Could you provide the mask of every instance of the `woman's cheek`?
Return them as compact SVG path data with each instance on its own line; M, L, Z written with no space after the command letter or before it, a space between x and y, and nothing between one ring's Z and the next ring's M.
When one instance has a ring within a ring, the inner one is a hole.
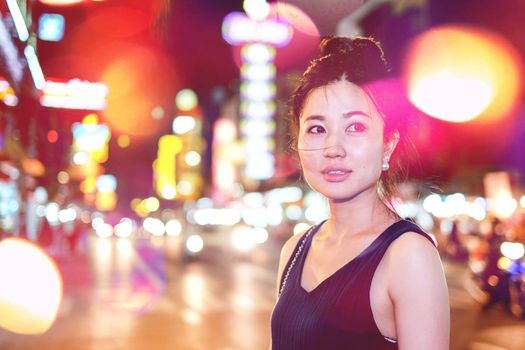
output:
M315 174L316 172L320 172L320 169L318 169L320 165L321 164L319 159L317 159L311 155L307 156L300 156L300 158L301 170L306 181L310 186L313 184L313 178L312 178Z

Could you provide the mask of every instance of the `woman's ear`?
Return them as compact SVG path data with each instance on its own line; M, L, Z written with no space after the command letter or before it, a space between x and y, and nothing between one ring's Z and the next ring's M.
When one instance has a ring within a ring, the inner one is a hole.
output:
M396 147L399 141L400 137L398 130L394 130L394 131L390 133L384 143L384 153L383 157L386 159L390 159L390 158Z

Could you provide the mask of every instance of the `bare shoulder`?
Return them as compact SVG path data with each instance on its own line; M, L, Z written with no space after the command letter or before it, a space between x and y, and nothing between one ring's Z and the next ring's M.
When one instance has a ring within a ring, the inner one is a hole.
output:
M395 240L388 249L385 255L387 269L388 291L395 308L396 327L400 348L409 349L428 349L437 350L448 349L450 321L448 294L448 290L441 260L437 249L429 239L416 232L407 232ZM430 319L427 315L433 315Z
M439 259L439 255L435 245L426 237L419 233L410 231L403 234L392 243L387 252L394 255L401 259L400 263L407 262L407 260L435 257Z
M400 278L407 278L407 272L412 280L422 277L428 276L433 273L438 273L440 279L443 275L441 259L435 245L426 237L416 232L406 232L394 241L388 249L386 255L389 267L389 273L396 281Z

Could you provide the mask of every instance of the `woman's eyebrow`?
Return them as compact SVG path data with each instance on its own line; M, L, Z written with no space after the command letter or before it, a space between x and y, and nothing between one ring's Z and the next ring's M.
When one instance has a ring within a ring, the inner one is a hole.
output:
M313 120L317 120L324 121L326 118L324 116L320 115L311 115L303 119L305 121Z
M343 117L345 118L349 118L353 116L363 116L368 118L372 117L366 113L362 111L357 110L355 111L351 111L343 113ZM303 121L316 120L323 121L327 118L326 117L322 115L311 115L303 119Z
M348 118L354 116L363 116L369 118L371 118L371 116L366 113L362 111L351 111L343 113L343 117L346 118Z

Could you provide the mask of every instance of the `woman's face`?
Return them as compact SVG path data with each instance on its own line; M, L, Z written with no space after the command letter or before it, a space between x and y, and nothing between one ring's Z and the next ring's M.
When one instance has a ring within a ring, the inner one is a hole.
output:
M305 179L312 188L332 200L341 201L349 200L367 191L377 191L377 184L381 174L383 160L391 154L397 142L397 137L385 144L383 135L384 125L383 120L368 95L358 85L342 80L312 90L306 99L300 118L299 125L298 146L299 156Z

